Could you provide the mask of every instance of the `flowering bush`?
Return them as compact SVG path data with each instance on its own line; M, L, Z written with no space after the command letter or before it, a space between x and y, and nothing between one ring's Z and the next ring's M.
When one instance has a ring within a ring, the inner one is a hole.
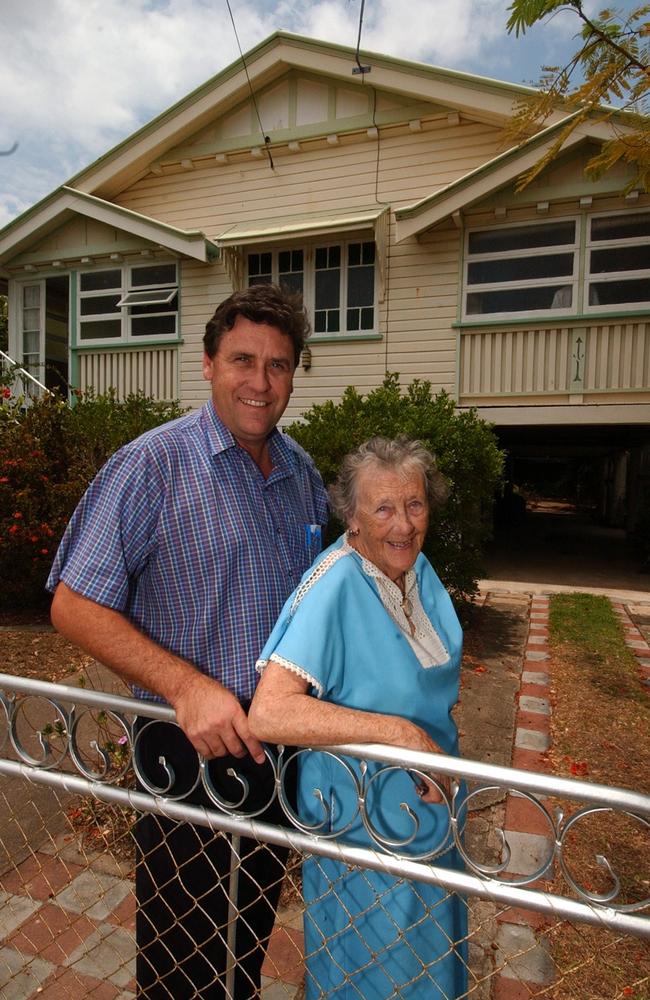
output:
M0 609L22 605L34 606L46 600L44 587L53 557L70 515L91 479L113 451L142 432L182 413L177 403L162 403L138 393L118 402L113 392L102 395L80 394L73 408L58 396L45 396L26 406L24 397L13 395L6 376L0 383Z

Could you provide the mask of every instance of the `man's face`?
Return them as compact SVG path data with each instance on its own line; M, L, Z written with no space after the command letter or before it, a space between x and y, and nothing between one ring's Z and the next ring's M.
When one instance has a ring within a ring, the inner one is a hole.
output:
M294 353L291 338L275 327L262 323L255 323L240 315L231 329L223 334L216 353L212 360L204 353L203 368L204 378L211 382L213 404L218 415L231 432L238 443L252 454L260 449L284 412L293 389Z

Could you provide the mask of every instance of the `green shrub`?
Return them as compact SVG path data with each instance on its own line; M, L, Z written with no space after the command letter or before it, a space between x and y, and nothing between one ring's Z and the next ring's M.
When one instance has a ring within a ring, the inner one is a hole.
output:
M137 393L119 402L113 392L101 395L78 393L75 406L71 407L60 397L47 395L25 406L24 398L14 396L6 384L0 387L0 609L21 605L34 606L46 600L44 587L53 557L68 520L88 484L109 456L118 448L141 433L183 413L177 403L163 403Z
M443 509L433 513L425 550L443 581L455 598L462 599L476 592L484 546L490 535L493 498L501 480L503 457L491 428L472 411L459 413L448 394L441 392L434 396L428 381L415 380L402 392L398 374L387 374L382 386L362 397L353 386L347 388L340 403L329 402L313 406L302 419L286 429L312 456L326 483L332 483L345 454L373 435L392 437L401 434L418 439L435 453L440 471L447 477L451 490L449 500Z

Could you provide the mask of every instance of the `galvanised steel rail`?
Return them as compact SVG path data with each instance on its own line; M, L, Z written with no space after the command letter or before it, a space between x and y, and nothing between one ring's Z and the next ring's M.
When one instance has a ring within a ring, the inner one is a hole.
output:
M650 796L616 787L534 773L445 756L372 744L354 744L313 749L304 747L267 756L275 771L275 792L291 827L270 825L257 819L268 803L251 812L246 806L248 785L236 775L242 793L237 801L224 800L212 783L208 762L197 755L196 777L190 789L175 794L173 768L162 756L159 761L167 782L159 786L143 770L138 747L144 730L159 723L176 724L173 710L165 705L90 690L0 674L0 726L4 715L5 733L0 742L0 774L152 813L311 854L421 882L437 884L458 893L649 939L650 933L650 898L625 900L618 876L605 857L594 859L609 878L609 890L599 893L578 882L570 869L568 834L589 818L602 813L631 820L650 841ZM531 874L508 876L511 855L506 833L496 831L503 843L502 860L490 865L471 855L462 835L463 818L485 792L504 789L533 803L548 827L548 853ZM408 850L418 831L417 816L404 804L413 826L412 834L398 843L384 840L373 817L376 798L367 793L380 774L404 769L427 778L439 788L448 812L448 826L441 840L415 855ZM358 804L353 817L335 817L321 793L322 821L310 827L294 812L285 790L285 775L292 759L315 752L328 753L340 769L340 780L352 782ZM557 864L572 895L562 896L527 887L543 876L552 876ZM469 873L436 866L435 861L452 840L461 853ZM346 842L345 834L360 816L373 847L358 847ZM537 795L582 804L566 818L559 810L552 816ZM51 721L25 735L27 707L40 702L39 716L50 713ZM181 801L201 783L215 808L200 807ZM131 765L143 791L122 786ZM451 795L438 779L440 775L453 778ZM136 733L132 722L136 715L147 720ZM96 728L99 739L87 739L88 724ZM9 742L16 759L4 755ZM70 772L70 761L78 773Z

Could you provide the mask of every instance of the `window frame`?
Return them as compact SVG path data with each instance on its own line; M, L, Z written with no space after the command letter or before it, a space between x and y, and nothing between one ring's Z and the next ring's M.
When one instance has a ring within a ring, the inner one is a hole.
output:
M294 241L252 244L244 247L244 282L248 288L250 284L249 257L255 254L271 254L271 280L277 284L279 276L278 256L284 252L303 251L303 299L311 326L310 341L329 339L360 339L377 336L379 332L379 319L378 312L379 294L378 249L374 231L353 236L334 233L313 238L309 241ZM347 329L347 308L370 308L368 307L348 307L349 266L348 261L350 244L374 244L373 279L373 324L371 329ZM335 246L341 247L341 259L339 285L339 300L340 330L315 332L316 251Z
M161 342L176 342L179 338L179 265L177 260L161 258L135 262L104 263L91 267L80 268L77 273L75 340L77 348L86 349L125 345L148 344ZM153 318L174 316L174 331L149 334L133 334L133 320L142 316ZM135 270L158 266L174 267L175 281L141 284L134 284L132 276ZM120 284L110 288L82 290L83 276L87 274L96 274L103 271L120 271ZM107 320L120 321L120 335L112 337L97 337L83 338L82 333L83 324ZM117 301L114 309L108 312L92 314L82 314L82 302L106 296L116 297ZM151 302L128 302L129 297L137 294L150 294ZM149 308L160 304L160 310L154 312L134 313L133 308ZM174 303L174 297L176 301L173 310L165 307Z
M595 220L607 218L616 218L627 219L640 215L650 216L650 206L621 212L615 210L590 214L586 220L583 298L583 312L588 315L618 312L625 313L650 312L650 299L641 301L631 302L590 304L590 285L595 284L603 284L643 278L650 280L650 267L631 270L600 272L591 272L591 254L593 250L622 249L628 247L639 247L646 237L627 237L605 240L593 240L592 225Z
M581 234L579 214L536 220L522 220L494 225L484 225L468 227L465 232L462 277L461 321L467 324L512 321L549 318L560 316L573 316L578 314L578 300L581 250L580 245ZM469 283L469 269L471 264L500 259L521 259L523 253L528 257L539 257L557 254L573 254L572 275L544 278L532 278L512 281ZM543 288L560 284L572 288L572 306L559 306L555 308L503 311L498 312L478 313L468 311L468 296L481 291L513 291L519 289ZM470 254L470 237L476 233L501 232L510 229L532 228L552 224L572 223L575 227L573 244L554 244L522 250L500 251Z

